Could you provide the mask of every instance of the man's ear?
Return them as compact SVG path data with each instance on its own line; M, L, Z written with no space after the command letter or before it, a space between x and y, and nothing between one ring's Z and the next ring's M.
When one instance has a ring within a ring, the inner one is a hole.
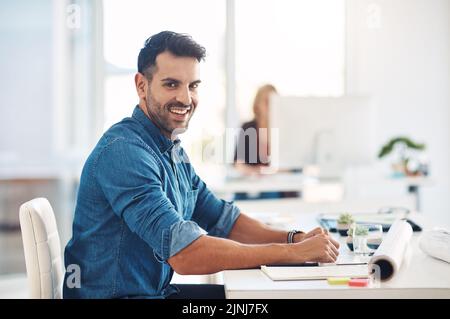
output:
M145 100L147 96L147 91L148 87L147 82L148 81L147 78L141 73L139 72L135 74L135 84L137 93L140 99L141 100Z

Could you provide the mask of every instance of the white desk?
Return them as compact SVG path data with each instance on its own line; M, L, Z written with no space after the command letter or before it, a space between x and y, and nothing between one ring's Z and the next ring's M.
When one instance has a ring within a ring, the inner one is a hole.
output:
M376 185L381 189L388 187L401 191L403 195L393 195L397 197L405 198L408 193L414 196L414 208L419 212L421 207L420 198L420 188L433 185L433 181L428 178L423 177L393 178L387 178L378 176L360 180L353 181L349 179L322 180L314 177L307 177L301 174L293 173L278 173L278 174L255 176L248 177L232 178L221 181L217 181L208 184L209 188L221 197L231 199L235 193L239 193L258 194L262 192L289 192L293 191L301 193L301 197L307 201L314 202L339 201L348 197L352 198L357 196L352 196L352 190L363 188L364 190L368 184ZM375 197L381 197L374 194L367 193L360 198ZM391 194L385 194L385 196L391 196Z
M264 192L300 192L302 198L310 198L315 201L332 201L340 200L344 194L343 182L339 180L322 180L312 177L306 177L301 174L293 173L278 173L278 174L244 177L228 179L219 183L208 184L209 188L221 197L228 198L232 198L235 193L239 193L258 194Z
M378 287L362 288L352 288L345 286L331 286L324 280L296 281L273 281L259 270L235 270L223 272L223 279L227 298L350 298L450 298L450 264L430 257L422 252L418 246L418 239L421 233L414 233L400 270L394 278L390 281L382 283ZM274 219L284 220L287 228L296 226L306 230L317 226L316 213L300 213L297 202L292 200L287 202L280 200L282 209ZM345 240L336 236L341 243L340 251L342 259L351 256L349 251L343 242ZM411 215L411 218L418 222L426 228L432 226L424 220L424 215ZM264 206L259 206L255 202L253 211L250 205L246 205L246 211L257 217L256 211L261 210ZM263 216L267 220L267 213Z
M252 176L245 176L233 178L229 178L221 182L210 185L209 186L212 190L218 193L256 192L288 191L301 191L305 184L313 183L317 183L317 179L307 178L300 174L290 174L276 174Z

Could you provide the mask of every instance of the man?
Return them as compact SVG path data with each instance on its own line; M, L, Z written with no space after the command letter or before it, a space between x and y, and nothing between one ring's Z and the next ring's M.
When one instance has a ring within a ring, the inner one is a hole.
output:
M65 265L79 265L81 277L79 286L70 285L71 273L67 271L64 286L64 298L224 298L223 285L169 285L174 270L180 274L209 274L227 269L246 268L272 263L295 263L309 261L334 262L338 254L338 244L319 227L308 234L275 230L247 216L231 203L216 198L196 174L181 146L177 134L186 130L190 119L198 106L199 64L205 57L205 50L186 35L165 31L150 37L138 56L138 73L134 76L139 102L132 115L113 126L104 134L87 160L82 172L73 227L73 236L65 249Z

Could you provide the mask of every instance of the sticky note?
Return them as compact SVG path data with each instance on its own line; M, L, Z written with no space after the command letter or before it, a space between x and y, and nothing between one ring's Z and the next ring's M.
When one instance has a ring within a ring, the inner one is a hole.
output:
M367 287L369 283L369 280L367 279L350 279L352 280L348 281L348 285L352 287Z
M333 285L347 285L350 280L350 278L346 277L329 277L331 278L327 278L327 280L328 284Z

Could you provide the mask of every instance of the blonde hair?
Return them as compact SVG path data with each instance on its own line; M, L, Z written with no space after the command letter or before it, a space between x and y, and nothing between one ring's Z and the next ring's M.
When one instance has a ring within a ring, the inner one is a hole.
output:
M269 93L277 93L277 92L276 88L272 85L271 84L267 84L262 86L258 89L253 102L253 112L256 120L260 115L260 110L259 106L264 96Z

